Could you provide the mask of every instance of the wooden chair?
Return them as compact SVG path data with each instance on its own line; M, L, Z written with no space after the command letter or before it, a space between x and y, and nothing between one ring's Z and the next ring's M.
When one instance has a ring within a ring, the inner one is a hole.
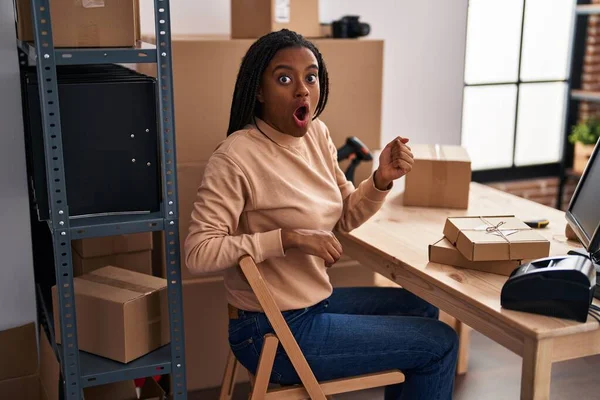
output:
M274 330L274 334L265 335L256 375L250 379L252 388L250 400L275 399L306 399L325 400L335 394L367 389L395 384L404 382L404 376L400 370L392 370L383 372L321 382L317 381L313 373L266 284L253 259L249 256L243 256L239 263L244 274ZM302 384L289 387L269 388L269 381L278 345L280 341L298 375ZM238 363L230 349L219 400L228 400L232 398Z

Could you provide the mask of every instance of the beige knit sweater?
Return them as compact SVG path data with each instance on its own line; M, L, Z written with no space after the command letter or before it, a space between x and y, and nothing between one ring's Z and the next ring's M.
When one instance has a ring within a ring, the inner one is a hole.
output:
M281 238L281 228L350 231L363 223L379 210L388 191L380 191L375 187L372 175L355 189L352 183L347 181L337 162L337 152L324 123L317 119L312 122L306 135L298 138L279 132L257 118L256 124L234 133L221 143L209 159L191 216L191 223L185 243L185 256L188 269L196 274L223 270L228 302L242 310L259 311L260 306L237 264L240 257L248 253L254 258L281 311L302 308L315 304L331 295L332 289L323 259L291 249L284 253Z

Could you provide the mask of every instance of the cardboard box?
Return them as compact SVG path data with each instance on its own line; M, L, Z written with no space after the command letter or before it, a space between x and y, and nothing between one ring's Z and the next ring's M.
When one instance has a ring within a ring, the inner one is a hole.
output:
M270 32L288 29L296 32L306 37L319 37L321 32L318 0L231 0L231 38L258 38Z
M226 294L223 280L220 276L210 278L204 278L183 282L183 292L187 385L188 391L217 387L221 385L229 348L228 339L228 318ZM238 373L238 377L247 381L247 373ZM206 329L206 321L210 321L210 329Z
M39 365L38 361L38 350L35 323L30 324L0 332L0 395L0 399L37 400L59 400L58 384L60 367L53 350L44 331L40 329L39 336ZM86 400L102 400L106 399L117 400L163 400L165 393L162 388L152 379L146 379L138 399L134 381L126 381L84 389L84 396Z
M153 246L152 237L152 232L143 232L143 233L119 235L102 237L73 240L72 246L82 258L86 258L106 256L114 254L136 252L146 250L152 250Z
M106 256L89 258L83 258L75 251L72 252L74 276L79 276L90 273L106 266L113 266L145 274L152 275L152 250L146 250L139 252L116 254Z
M31 375L37 373L37 366L38 362L37 358L36 335L35 323L31 323L22 326L2 331L0 331L0 381ZM32 352L32 345L34 348Z
M55 47L128 47L135 46L136 42L140 37L139 0L83 0L79 1L67 0L51 0L50 5L53 38ZM34 41L30 0L16 0L17 38L23 41Z
M405 191L403 198L404 205L411 206L432 207L462 209L468 209L470 183L471 179L471 162L466 150L462 146L432 145L417 145L410 145L415 161L412 171L406 175Z
M535 259L549 256L550 242L514 216L473 216L471 217L451 217L447 218L444 228L443 234L460 252L468 261L490 261Z
M85 400L103 400L107 399L116 400L163 400L165 393L158 383L151 379L146 379L140 393L140 397L138 398L134 381L129 380L93 387L83 389ZM60 367L45 333L42 331L40 335L40 381L48 400L59 400L58 389L58 383Z
M38 360L36 330L34 322L25 325L5 330L0 332L0 398L5 399L36 400L47 400L41 388L38 371Z
M41 384L49 400L59 400L59 392L58 383L60 367L57 359L48 337L43 329L40 329L39 334L39 372Z
M522 264L517 260L493 261L470 261L465 258L452 243L444 237L435 243L429 245L429 261L442 264L491 273L508 276L518 267Z
M169 343L169 319L167 297L167 283L164 279L109 266L74 279L74 287L79 349L124 363L129 362ZM57 342L61 338L58 309L57 289L55 285L52 289L55 328Z
M0 381L0 398L5 399L32 400L45 400L47 399L41 387L38 374L37 373L32 375Z
M178 164L196 163L207 160L220 142L225 140L234 87L241 60L254 40L211 37L178 36L172 39L173 68L175 100L176 140ZM315 39L314 43L319 47L328 68L331 90L326 108L320 118L327 124L335 145L339 148L349 136L356 136L372 150L381 147L382 78L383 74L383 41L367 39ZM372 162L363 162L358 168L355 180L357 184L371 174ZM136 70L152 76L156 75L155 65L137 64ZM199 96L199 91L212 94L209 96ZM144 38L149 42L155 41L150 35ZM359 114L361 118L348 118ZM346 162L340 164L345 168ZM201 126L202 134L198 133Z

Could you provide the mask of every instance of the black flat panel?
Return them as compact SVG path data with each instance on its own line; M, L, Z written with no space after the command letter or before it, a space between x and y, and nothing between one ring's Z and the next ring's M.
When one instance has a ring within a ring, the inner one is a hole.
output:
M70 216L150 213L159 211L159 168L156 105L156 83L154 79L134 72L124 67L106 65L102 66L66 66L57 68L65 173ZM38 88L35 71L29 70L26 77L28 118L27 129L33 169L33 186L40 220L48 219L48 213L43 143Z

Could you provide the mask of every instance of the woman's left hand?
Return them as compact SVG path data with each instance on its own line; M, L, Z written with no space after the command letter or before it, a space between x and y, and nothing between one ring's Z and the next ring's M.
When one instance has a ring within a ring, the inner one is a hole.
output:
M386 190L393 181L405 175L410 172L414 163L413 155L410 148L407 144L410 139L397 137L385 146L379 157L379 166L374 175L375 186L381 190Z

